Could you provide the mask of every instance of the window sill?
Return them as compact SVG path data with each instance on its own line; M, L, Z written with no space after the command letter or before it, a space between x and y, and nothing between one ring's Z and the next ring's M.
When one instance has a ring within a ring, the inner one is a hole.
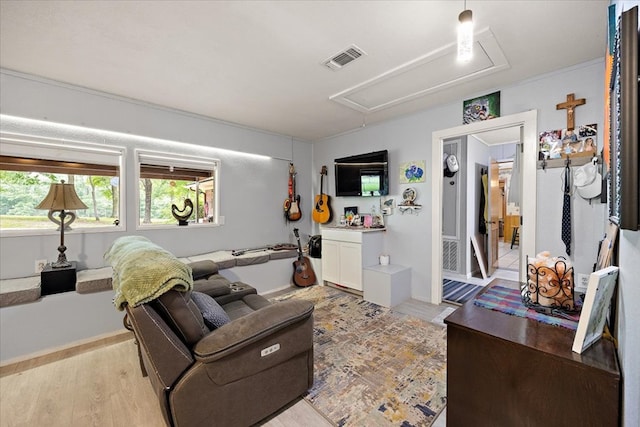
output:
M180 229L201 228L218 227L223 224L217 223L190 223L186 226L180 226L176 223L174 224L162 224L152 225L154 224L146 225L140 225L140 224L136 226L136 230L153 230Z
M12 230L0 230L0 238L9 237L24 237L37 236L60 235L60 230L53 228L48 229L43 229L21 230L16 229ZM70 230L65 230L65 235L84 234L100 233L119 232L123 232L127 230L123 224L118 226L108 227L98 227L94 228L90 227L86 228L73 228Z

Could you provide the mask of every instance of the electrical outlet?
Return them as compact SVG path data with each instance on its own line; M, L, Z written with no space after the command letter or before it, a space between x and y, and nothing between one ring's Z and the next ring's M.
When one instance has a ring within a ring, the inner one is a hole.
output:
M40 273L45 267L47 263L47 261L46 259L42 259L40 260L36 260L35 263L35 273Z

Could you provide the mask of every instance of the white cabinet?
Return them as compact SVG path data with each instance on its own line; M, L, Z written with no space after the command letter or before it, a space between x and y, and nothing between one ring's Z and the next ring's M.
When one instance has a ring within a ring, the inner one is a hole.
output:
M322 279L326 281L363 292L363 267L379 264L377 259L382 252L382 243L383 229L370 230L362 229L336 229L331 228L322 230Z

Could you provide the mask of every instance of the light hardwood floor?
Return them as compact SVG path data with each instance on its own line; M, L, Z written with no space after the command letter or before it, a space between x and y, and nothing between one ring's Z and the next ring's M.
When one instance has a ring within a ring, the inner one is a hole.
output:
M156 398L147 379L141 375L135 344L131 338L99 347L72 356L70 350L58 356L59 360L35 363L27 361L12 371L5 370L0 380L0 427L38 426L121 426L152 427L163 426L164 422ZM301 399L260 424L269 427L328 426L332 425L305 400ZM415 300L410 300L398 306L394 310L419 317L429 321L443 312L449 305L436 306ZM446 414L442 414L433 426L445 426Z
M0 425L4 427L39 426L114 426L159 427L165 425L156 397L147 379L141 375L135 344L133 339L70 357L0 378ZM317 426L328 426L332 425L307 402L301 399L262 424L268 427Z

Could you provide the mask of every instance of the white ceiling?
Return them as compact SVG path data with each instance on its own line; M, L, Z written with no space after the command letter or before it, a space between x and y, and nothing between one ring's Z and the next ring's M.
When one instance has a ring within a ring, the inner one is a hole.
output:
M444 103L457 102L505 87L520 80L605 56L608 0L573 1L497 1L469 0L477 34L490 33L507 65L460 80L458 76L468 74L460 63L436 61L431 69L416 73L414 65L438 57L454 48L458 15L464 7L464 1L66 1L25 1L1 0L0 5L0 67L23 72L155 104L312 141L385 120ZM382 83L374 92L375 99L406 98L383 108L357 109L331 99L355 92L366 103L369 83ZM367 54L335 72L324 66L322 62L354 44ZM442 83L442 76L449 73L459 80ZM406 97L404 92L409 88L420 96ZM387 80L389 75L398 76L397 83Z

